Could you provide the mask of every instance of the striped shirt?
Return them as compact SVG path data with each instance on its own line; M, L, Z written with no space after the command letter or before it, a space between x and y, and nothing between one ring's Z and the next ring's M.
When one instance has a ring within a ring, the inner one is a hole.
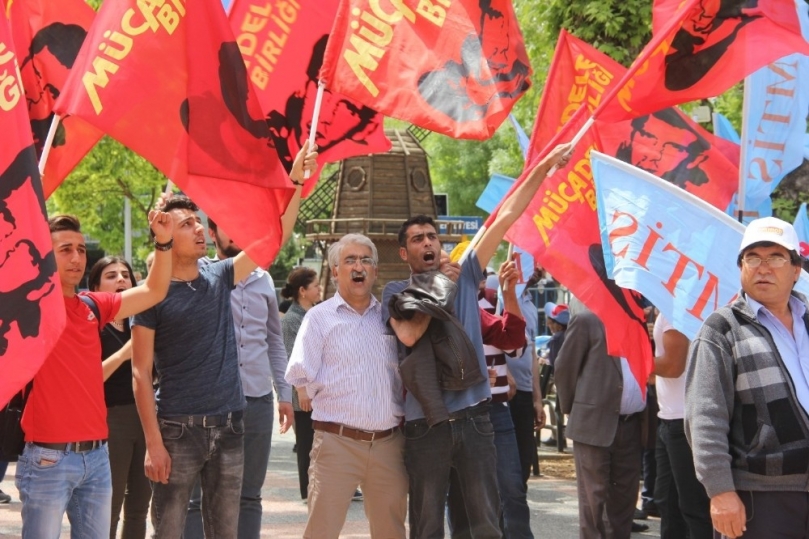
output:
M404 414L403 387L398 370L397 340L395 336L386 334L381 315L381 304L372 297L370 306L360 315L337 294L331 298L310 309L304 318L296 338L285 376L287 381L295 387L304 386L312 402L312 420L337 423L362 430L377 431L389 429L398 425Z

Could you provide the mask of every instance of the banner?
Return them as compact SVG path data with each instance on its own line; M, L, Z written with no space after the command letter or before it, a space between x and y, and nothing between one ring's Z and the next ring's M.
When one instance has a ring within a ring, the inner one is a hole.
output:
M809 257L809 216L807 216L807 203L802 203L796 215L794 222L794 227L800 241L800 253L804 258Z
M4 405L32 379L64 330L65 319L64 302L47 222L47 217L27 110L18 57L15 53L9 22L4 13L0 15L0 74L3 80L0 96L0 407Z
M653 37L629 69L625 78L621 80L616 94L610 96L594 114L603 121L617 121L646 114L681 103L718 95L758 69L780 58L796 52L809 53L809 43L803 38L795 0L657 0L654 7L657 24Z
M488 139L506 118L514 104L530 86L531 68L516 17L510 0L426 0L408 5L400 1L386 3L370 0L343 0L335 18L320 76L328 88L368 105L382 113L455 138Z
M271 141L288 173L291 169L294 159L309 134L317 89L318 78L328 37L336 16L339 0L286 0L269 2L265 0L234 0L229 13L230 24L245 61L249 76L269 124ZM320 162L333 162L357 155L385 152L392 147L384 133L383 116L362 103L325 89L316 134ZM317 183L314 178L303 187L303 196L308 196Z
M648 298L675 327L690 339L695 337L704 320L716 309L733 301L740 288L740 272L736 262L745 227L720 211L690 194L643 171L598 152L591 152L591 159L597 194L599 224L602 241L610 247L604 251L607 270L618 285L638 291ZM809 289L809 278L804 271L796 289L804 293Z
M133 0L103 3L56 106L57 113L77 116L107 133L147 159L172 180L227 232L261 267L268 267L280 248L281 230L280 218L294 190L270 143L270 133L240 52L218 0L200 0L187 4L180 0L151 3Z
M20 51L19 62L37 158L41 156L42 149L54 117L54 104L61 92L96 12L82 0L6 0L16 50ZM50 195L104 134L78 118L69 117L62 120L56 133L44 172L44 193L46 198Z

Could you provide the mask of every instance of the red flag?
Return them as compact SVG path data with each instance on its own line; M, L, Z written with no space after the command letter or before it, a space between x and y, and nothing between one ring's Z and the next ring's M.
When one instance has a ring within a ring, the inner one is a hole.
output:
M9 22L4 15L0 15L0 74L4 75L0 96L0 406L4 404L33 377L59 338L65 323L64 303L55 261L27 111L18 60L15 54Z
M309 134L317 87L317 76L321 66L328 36L336 16L339 0L294 0L272 4L262 0L234 0L229 13L229 20L247 66L248 72L268 121L271 139L287 172L291 169L294 158ZM326 89L324 93L317 129L316 140L320 161L333 162L353 156L388 151L391 145L384 133L382 115L361 103ZM316 185L316 181L307 181L303 189L303 196L307 196Z
M421 127L457 138L484 139L490 137L507 116L513 105L530 86L531 69L518 24L510 0L491 0L421 1L413 9L400 0L383 5L373 0L342 0L326 50L321 77L330 89L367 104L386 115L409 121Z
M154 1L124 0L103 3L56 106L57 113L79 116L142 155L176 183L260 265L267 268L280 248L281 230L280 217L294 192L275 151L269 147L269 131L240 53L219 0L199 0L186 5L182 0Z
M756 70L781 57L797 52L809 54L809 44L801 35L795 0L688 0L675 8L676 0L657 1L655 8L656 33L633 64L614 97L610 96L595 113L596 118L607 121L617 121L642 115L677 104L720 94Z
M715 203L729 197L734 187L738 168L711 144L714 138L675 109L668 109L655 116L612 124L597 121L577 146L569 164L546 180L524 214L507 233L507 239L529 252L564 285L590 308L605 323L609 353L628 358L639 385L643 388L651 368L651 355L643 310L636 293L620 288L608 277L604 263L596 211L596 200L588 154L590 149L606 150L633 164L650 169L687 188L696 188ZM572 140L599 101L618 83L626 70L590 45L572 36L562 34L558 46L569 50L557 50L535 125L544 125L545 133L535 129L526 170L531 170L556 143ZM577 112L565 123L570 110ZM542 150L540 143L553 138Z
M94 12L83 0L61 0L57 2L46 0L11 0L8 7L15 46L19 54L19 61L37 157L41 156L42 148L54 117L53 106L59 96L94 17ZM52 193L101 137L103 133L77 118L69 117L63 119L58 129L47 161L43 180L46 199Z

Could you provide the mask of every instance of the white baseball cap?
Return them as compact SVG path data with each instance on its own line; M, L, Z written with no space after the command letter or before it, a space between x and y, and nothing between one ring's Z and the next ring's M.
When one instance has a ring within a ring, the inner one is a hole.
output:
M774 217L766 217L752 221L746 228L739 250L740 254L751 245L762 242L770 242L781 246L790 251L799 251L799 240L792 224Z

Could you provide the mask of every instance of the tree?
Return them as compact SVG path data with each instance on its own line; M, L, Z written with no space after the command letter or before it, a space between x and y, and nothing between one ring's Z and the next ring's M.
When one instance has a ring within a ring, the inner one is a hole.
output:
M132 229L139 235L133 238L133 251L141 261L151 249L151 239L148 233L148 210L152 208L168 180L150 163L108 136L104 137L79 164L48 200L49 213L68 213L77 215L81 220L84 233L99 241L100 247L107 252L121 254L124 249L124 198L130 199L132 210Z

